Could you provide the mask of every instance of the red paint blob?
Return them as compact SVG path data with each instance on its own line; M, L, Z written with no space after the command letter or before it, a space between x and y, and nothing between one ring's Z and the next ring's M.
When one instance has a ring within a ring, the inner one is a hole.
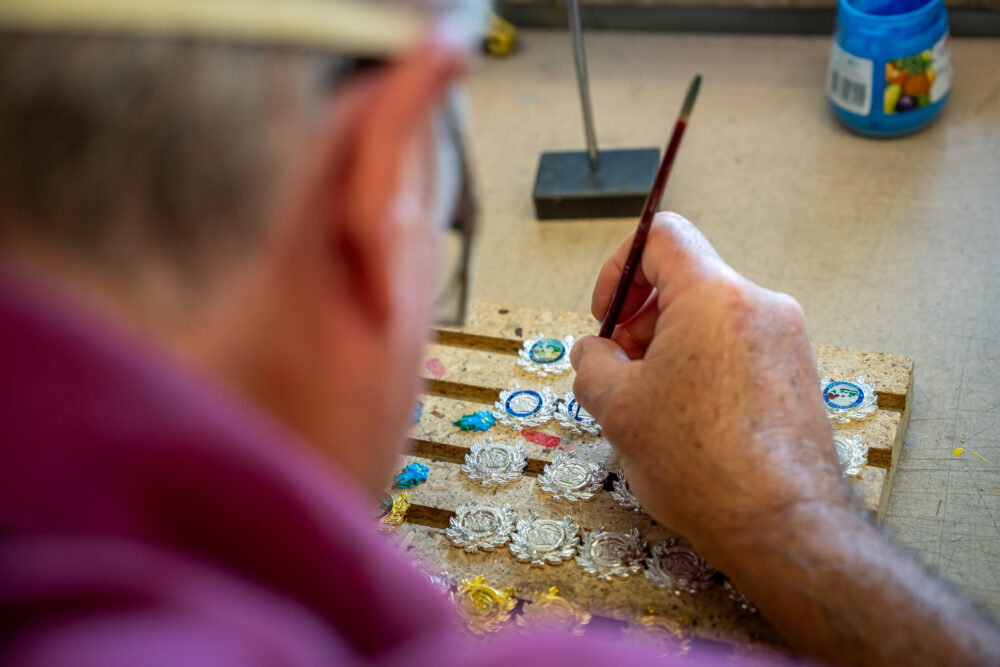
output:
M426 362L425 367L429 373L438 378L444 377L446 369L443 363L437 358L431 358Z
M538 445L549 448L554 448L561 445L561 438L557 436L542 433L532 428L523 428L521 433L527 441L531 442Z

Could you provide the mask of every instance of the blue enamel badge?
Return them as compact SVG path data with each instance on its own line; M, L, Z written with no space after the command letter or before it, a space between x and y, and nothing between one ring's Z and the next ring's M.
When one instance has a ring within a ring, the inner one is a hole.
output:
M412 488L418 484L427 480L429 473L429 468L417 462L413 462L405 467L401 473L397 476L394 484L394 488L407 489Z
M453 425L464 431L486 431L495 424L495 419L492 413L485 410L481 410L474 413L464 415L453 423Z

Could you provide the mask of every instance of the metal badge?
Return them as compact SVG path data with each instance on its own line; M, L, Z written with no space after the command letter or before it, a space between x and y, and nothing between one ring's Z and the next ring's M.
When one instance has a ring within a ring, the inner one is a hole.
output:
M587 573L595 575L608 581L614 577L624 578L641 570L646 542L634 527L627 533L606 532L601 525L595 530L585 534L579 546L576 561Z
M499 399L495 404L494 416L498 422L519 431L523 427L535 427L546 423L552 419L555 406L555 399L550 388L546 387L539 391L527 389L521 389L516 383L511 389L500 392Z
M509 586L501 591L486 584L483 576L477 576L472 579L464 579L459 582L455 597L459 614L468 630L478 635L495 632L503 628L510 620L512 611L516 605L515 590Z
M377 519L377 527L380 532L390 532L404 522L406 513L410 506L408 495L405 491L394 495L384 497L382 503L382 510Z
M862 466L867 465L869 447L862 442L860 435L855 435L849 438L841 435L834 435L833 439L843 473L847 476L858 476L861 472Z
M526 632L539 630L559 633L564 635L579 636L584 632L585 626L591 621L591 614L580 607L561 596L558 588L553 586L543 593L536 593L522 607L521 613L516 619L517 624Z
M454 595L455 584L448 571L442 571L436 574L426 571L422 571L429 582L443 595L451 599Z
M452 424L463 431L478 431L485 432L495 424L495 419L493 413L487 410L480 410L470 414L465 414L459 419Z
M567 336L563 339L547 338L542 333L534 337L524 341L522 348L519 352L518 363L524 370L542 377L551 374L555 375L571 369L570 358L570 351L574 342L574 336Z
M674 619L663 616L657 615L652 607L648 607L644 615L633 619L622 631L625 639L632 643L644 644L650 641L658 642L664 649L659 657L678 657L686 655L690 651L692 646L688 628L690 622L685 619Z
M832 380L828 377L822 378L821 382L823 399L826 407L828 417L838 423L844 424L854 420L862 420L877 411L877 396L874 385L866 382L863 376L858 376L854 382L842 380Z
M737 605L740 609L749 613L757 613L756 608L742 590L739 588L728 579L725 579L723 586L728 596L733 603Z
M544 465L543 474L538 476L538 486L556 501L580 502L592 499L602 488L608 473L596 462L578 457L574 450L565 454L556 454L551 463Z
M474 552L480 550L489 550L506 545L516 522L516 515L508 503L499 508L478 505L477 501L473 500L457 508L456 515L450 519L449 526L444 532L455 546L464 548L466 552Z
M413 462L404 467L400 474L396 477L393 488L407 489L412 488L422 482L427 481L429 474L429 468L417 462Z
M519 520L510 539L510 550L520 561L529 562L533 565L558 564L573 557L580 540L578 534L580 529L578 525L572 522L572 518L568 515L561 521L537 518L537 514L532 513L527 520Z
M597 435L601 432L601 427L590 413L577 403L572 392L568 392L556 406L555 418L560 425L575 433Z
M714 583L712 578L716 571L707 564L702 557L685 542L677 538L670 538L664 542L653 546L651 550L651 555L645 559L646 568L645 575L656 586L669 589L676 594L687 593L696 593L711 587Z
M493 484L504 485L514 481L522 476L527 463L527 453L522 442L517 442L512 445L495 443L488 436L484 441L472 443L471 452L465 455L465 462L460 469L471 479L480 482L481 486L488 487Z
M613 489L610 495L625 509L640 512L642 509L638 501L632 492L624 470L619 470L613 483Z

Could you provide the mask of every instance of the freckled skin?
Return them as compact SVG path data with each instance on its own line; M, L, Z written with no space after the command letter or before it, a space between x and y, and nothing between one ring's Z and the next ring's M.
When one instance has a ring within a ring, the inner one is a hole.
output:
M595 417L621 457L633 492L653 517L684 534L709 562L732 577L790 643L806 655L834 664L983 664L1000 662L1000 641L994 629L857 516L843 484L801 308L792 298L757 286L728 267L692 223L674 214L658 214L613 339L583 338L572 349L576 400ZM632 240L628 238L601 270L594 293L592 313L602 319ZM891 617L893 633L872 632Z

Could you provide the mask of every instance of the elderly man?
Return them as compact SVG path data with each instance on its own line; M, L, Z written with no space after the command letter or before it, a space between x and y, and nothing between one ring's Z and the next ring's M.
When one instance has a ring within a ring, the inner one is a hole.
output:
M440 106L466 59L450 31L388 4L168 0L92 2L90 14L74 12L72 1L0 2L0 573L0 664L32 666L430 664L644 664L656 655L595 638L537 637L470 645L452 624L445 603L372 528L371 508L403 449L434 299L439 234L456 208L455 138ZM793 299L755 286L729 268L696 229L679 215L659 216L614 340L584 339L574 349L575 391L622 455L635 492L654 516L680 531L745 589L766 616L803 655L840 664L996 664L1000 643L990 626L858 517L841 488L829 427L813 387L816 376L801 311ZM593 313L602 315L624 256L624 244L599 273ZM340 49L316 49L322 38Z

